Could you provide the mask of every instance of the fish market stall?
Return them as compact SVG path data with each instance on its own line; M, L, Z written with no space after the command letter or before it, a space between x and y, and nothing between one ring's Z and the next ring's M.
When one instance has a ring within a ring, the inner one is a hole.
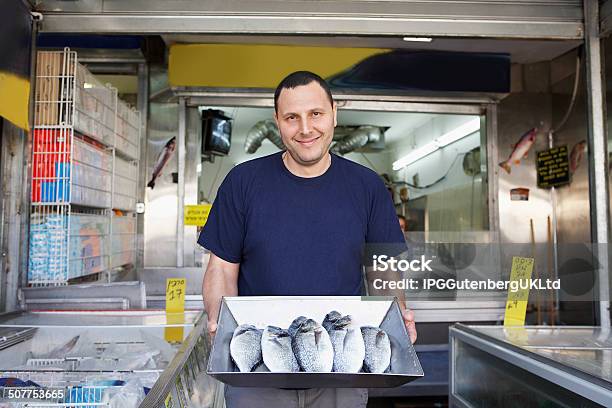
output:
M451 368L450 379L450 406L457 407L505 406L536 407L540 406L581 407L612 407L612 336L609 329L598 327L531 327L471 326L456 324L450 331Z
M6 314L0 317L1 342L0 348L0 406L18 407L44 404L50 407L86 407L90 406L113 407L164 406L165 401L173 400L185 407L219 407L218 385L204 373L208 353L204 316L200 311L187 311L184 315L184 323L170 323L163 311L145 311L99 312L35 312ZM168 330L182 331L183 342L179 344L166 342L165 337Z

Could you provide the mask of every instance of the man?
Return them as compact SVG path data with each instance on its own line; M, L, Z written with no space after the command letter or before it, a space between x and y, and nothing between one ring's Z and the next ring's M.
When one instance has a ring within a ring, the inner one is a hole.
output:
M246 162L233 168L220 187L207 222L198 242L211 252L203 284L203 294L210 333L214 334L222 296L289 295L358 295L362 294L361 255L365 243L403 243L404 239L398 226L393 205L383 183L375 172L329 152L337 119L337 108L327 84L316 74L300 71L289 75L278 86L275 93L275 117L286 151ZM242 407L366 407L367 389L332 389L286 390L229 387L225 388L227 408ZM404 311L404 318L412 340L417 339L412 312Z

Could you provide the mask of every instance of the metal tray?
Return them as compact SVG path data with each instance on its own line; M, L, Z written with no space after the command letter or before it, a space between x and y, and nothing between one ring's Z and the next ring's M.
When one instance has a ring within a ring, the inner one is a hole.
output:
M208 374L227 384L241 387L302 388L387 388L400 386L423 376L423 371L405 328L397 300L391 297L225 297L222 301L217 330L210 355L207 370ZM270 325L287 328L295 317L302 315L312 318L320 322L332 310L336 310L343 314L350 314L360 326L368 325L377 326L388 332L391 342L391 371L383 374L363 373L273 373L265 371L246 373L239 372L231 360L229 346L233 332L239 324L249 323L261 328Z

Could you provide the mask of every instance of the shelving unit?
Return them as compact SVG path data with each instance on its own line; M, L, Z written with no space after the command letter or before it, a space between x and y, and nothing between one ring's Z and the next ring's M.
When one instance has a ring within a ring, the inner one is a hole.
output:
M39 51L36 75L35 122L33 133L30 250L28 280L29 286L48 286L67 285L71 279L104 272L110 280L110 270L135 263L136 246L136 220L135 211L138 182L138 160L141 122L140 114L117 97L117 90L100 82L82 65L78 64L76 52L66 49L62 51Z

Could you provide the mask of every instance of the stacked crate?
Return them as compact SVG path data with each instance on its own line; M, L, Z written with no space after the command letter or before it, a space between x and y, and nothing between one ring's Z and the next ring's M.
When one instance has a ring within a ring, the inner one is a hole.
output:
M127 229L123 225L136 218L132 214L128 222L116 222L114 208L121 208L124 214L135 211L137 185L140 115L118 99L116 90L101 83L83 66L78 64L76 53L67 49L59 52L39 52L36 72L35 125L32 134L31 223L29 242L30 246L28 281L31 286L65 285L70 279L102 272L109 272L111 268L135 262L135 227L134 238L123 238L113 242L113 225L123 235Z

